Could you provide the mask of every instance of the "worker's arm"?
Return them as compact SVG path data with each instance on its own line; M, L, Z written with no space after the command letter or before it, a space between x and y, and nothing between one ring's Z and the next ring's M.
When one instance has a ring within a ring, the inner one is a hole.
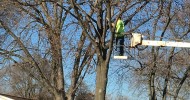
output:
M121 26L120 25L121 21L119 19L116 24L116 34L118 32Z

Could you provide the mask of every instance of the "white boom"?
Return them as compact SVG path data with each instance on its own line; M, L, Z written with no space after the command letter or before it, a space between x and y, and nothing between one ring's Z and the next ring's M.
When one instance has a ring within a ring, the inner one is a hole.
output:
M166 46L175 47L179 47L190 48L190 43L186 42L182 42L168 41L163 41L149 40L144 40L142 39L142 35L137 33L132 33L131 43L131 47L134 47L138 45L153 46Z
M163 41L149 40L143 40L142 38L143 36L141 34L137 33L132 33L131 43L131 47L136 47L138 45L153 46L164 46L177 47L190 48L190 43L186 42L182 42L168 41ZM128 56L114 56L114 59L128 59Z

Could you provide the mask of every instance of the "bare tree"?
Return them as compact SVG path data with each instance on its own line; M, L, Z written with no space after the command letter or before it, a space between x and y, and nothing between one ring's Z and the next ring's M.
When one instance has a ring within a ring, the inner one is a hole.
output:
M141 62L142 67L135 70L139 76L139 80L143 81L142 80L143 78L148 79L148 83L144 83L140 82L143 84L148 84L149 100L154 100L159 99L166 100L170 98L174 98L183 99L182 95L179 96L177 95L182 86L182 84L187 85L184 84L186 79L188 78L188 64L185 59L189 59L190 58L186 56L182 57L179 55L189 55L186 51L185 49L177 48L170 48L164 47L166 48L158 47L149 47L144 50L140 51L138 60ZM186 2L178 2L170 1L164 2L166 1L160 1L159 6L160 6L159 15L158 13L159 16L155 18L153 23L152 30L149 31L149 34L145 34L145 36L149 37L150 39L155 40L157 39L161 41L163 40L168 41L172 40L177 41L183 41L188 39L189 35L189 21L185 21L184 19L189 19L188 15L187 17L188 12L184 13L185 10L181 10L186 8L185 6ZM182 76L178 74L183 72ZM157 32L160 31L160 33ZM180 59L175 59L178 58ZM184 71L185 68L185 73Z
M3 21L5 20L1 20L1 24L2 26L6 31L16 42L27 57L27 59L22 59L25 61L29 63L35 67L35 69L36 67L38 74L39 72L40 80L48 89L54 95L55 99L60 100L64 99L65 95L64 86L63 68L62 63L61 43L60 32L61 34L61 28L63 24L65 16L62 16L63 11L62 10L62 9L56 6L51 6L55 8L54 11L56 12L50 14L48 11L47 5L46 2L23 2L18 0L14 0L13 3L13 4L17 6L19 10L18 11L21 9L23 13L26 13L32 17L34 22L37 22L43 25L45 31L49 42L50 44L51 50L50 48L52 59L51 65L52 71L52 82L49 80L47 78L43 73L39 65L32 56L29 50L28 49L19 37L15 33L6 22ZM42 14L40 10L35 7L38 7L34 5L40 5L41 8L43 12L44 10L44 16L42 16ZM63 3L63 1L59 1L62 3ZM39 78L35 77L37 79L39 79ZM24 27L27 28L27 27L28 26ZM22 33L21 31L20 35ZM53 17L54 19L51 18Z
M38 74L37 74L35 69L28 63L26 62L27 63L22 62L24 63L19 63L6 68L7 70L6 76L10 77L9 84L10 87L12 88L10 92L8 93L10 94L21 97L35 99L40 99L44 100L52 98L53 99L51 94L47 91L49 90L47 89L32 77L28 74L28 72L33 73L34 76L35 74L35 77L38 77ZM37 56L34 56L36 60L40 66L40 67L45 75L50 79L50 72L51 72L49 68L50 68L49 65L50 67L48 60L43 59L36 55ZM26 71L29 70L31 71Z
M16 11L13 11L15 15L23 14L18 20L14 20L12 16L8 17L1 16L1 24L2 30L5 30L6 34L15 42L11 42L13 47L9 47L12 49L1 48L1 53L3 56L7 56L15 63L20 63L20 61L27 63L36 71L34 73L29 69L25 68L25 66L22 66L28 74L33 79L39 82L39 84L47 88L56 100L64 100L66 96L66 92L64 86L65 85L64 78L63 68L62 45L62 30L65 20L67 16L67 11L63 11L64 3L67 3L62 0L58 2L56 1L39 1L35 0L31 1L14 0L10 0L8 4L12 4ZM78 48L76 54L76 59L74 63L75 64L73 68L71 83L67 96L69 100L73 100L78 86L86 74L90 65L91 60L93 56L93 50L91 50L91 43L86 49L86 51L83 47L86 40L83 33L82 33L80 41L78 44ZM47 68L50 69L49 77L44 73L43 69L37 59L32 55L35 53L40 53L38 54L44 58L49 59L50 66ZM11 24L7 22L3 19L6 19L14 21L18 21L17 23L12 23L13 27L11 27ZM15 26L20 31L14 31ZM19 21L26 21L26 23L19 23ZM37 40L35 43L32 42L32 38L33 39ZM1 10L3 15L6 11ZM36 33L31 33L32 31L36 31ZM32 35L37 36L35 39ZM15 14L17 10L18 14ZM13 58L17 56L17 59ZM36 43L37 41L37 45L34 44ZM11 6L6 6L9 7Z
M125 21L125 25L129 25L132 20L136 14L140 12L148 3L148 1L136 1L138 2L119 0L121 1L117 2L110 0L107 1L97 0L93 2L89 0L90 1L83 2L71 0L69 2L74 12L70 12L78 21L86 36L92 43L92 44L96 51L97 57L96 78L96 87L95 100L105 100L106 89L108 77L107 77L110 59L112 52L113 46L114 34L115 26L113 26L112 22L116 22L118 18L118 16L123 15L126 17ZM148 21L153 17L154 13L147 17L137 23L134 24L131 29L128 29L128 33L135 30L142 25ZM130 10L129 9L134 7L138 5L139 8L135 10L132 14L127 15L123 14L125 13ZM86 7L90 8L87 10L82 7Z
M76 95L76 100L94 100L94 94L89 90L87 85L83 82L83 84L82 82L78 89L76 94L77 96Z

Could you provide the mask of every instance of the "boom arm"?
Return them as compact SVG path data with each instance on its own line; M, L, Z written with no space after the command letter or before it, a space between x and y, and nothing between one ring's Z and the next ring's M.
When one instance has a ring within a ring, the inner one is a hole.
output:
M190 43L186 42L182 42L168 41L163 41L149 40L144 40L142 39L142 35L137 33L132 33L131 43L131 47L134 47L138 45L153 46L166 46L175 47L179 47L190 48Z

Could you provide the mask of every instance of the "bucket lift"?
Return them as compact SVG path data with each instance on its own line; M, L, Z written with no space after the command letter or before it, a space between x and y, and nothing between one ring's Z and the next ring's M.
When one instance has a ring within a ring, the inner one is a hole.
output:
M190 48L190 43L186 42L182 42L170 41L163 41L149 40L143 40L142 35L143 34L136 33L132 33L131 43L131 47L133 48L137 46L137 45L152 46L160 46L165 47L166 46L173 47L177 47Z
M130 48L130 41L131 37L130 39L131 35L132 34L129 34L125 33L125 38L124 36L125 41L124 45L122 45L124 48L124 52L126 52L128 50L130 50L126 48ZM116 55L114 55L118 53L114 53L119 51L114 51L113 51L113 56L114 54L113 59L129 59L129 57L124 55L122 56ZM116 48L114 50L116 49L118 45L114 46ZM127 36L127 37L126 38L126 36Z
M182 42L170 41L163 41L149 40L143 40L143 38L142 34L136 33L132 33L131 41L129 42L131 42L130 45L131 48L135 48L137 45L152 46L159 46L166 47L164 46L175 47L190 48L190 43L186 42ZM126 56L114 56L114 59L128 59L128 57Z

